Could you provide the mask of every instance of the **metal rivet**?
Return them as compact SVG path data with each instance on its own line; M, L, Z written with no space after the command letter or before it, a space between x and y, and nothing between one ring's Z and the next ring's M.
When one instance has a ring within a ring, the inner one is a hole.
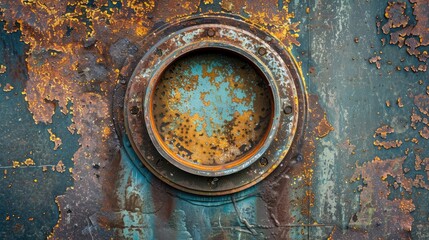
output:
M286 105L283 109L284 113L287 114L291 114L293 110L292 106Z
M213 29L209 29L207 30L207 34L210 38L211 37L215 36L215 31Z
M125 85L127 82L125 78L121 73L119 76L119 80L120 84Z
M303 160L303 156L300 154L299 153L296 157L296 161L299 162L301 162Z
M264 55L268 52L267 51L264 47L260 47L258 50L258 54L260 55Z
M259 159L259 164L262 166L266 166L268 163L268 159L264 157L263 157Z
M139 110L139 107L137 106L132 106L130 109L130 113L134 115L138 114Z

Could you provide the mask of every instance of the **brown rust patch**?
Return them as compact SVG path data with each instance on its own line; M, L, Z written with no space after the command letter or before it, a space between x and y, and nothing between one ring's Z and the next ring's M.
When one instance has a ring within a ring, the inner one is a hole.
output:
M424 126L422 130L419 131L420 136L424 138L425 139L429 139L429 128L426 126Z
M3 88L4 93L5 92L9 92L13 90L15 88L10 84L8 83L7 82Z
M313 170L315 166L315 160L316 142L321 132L326 133L331 131L330 127L324 128L331 125L326 119L326 113L318 103L318 97L315 95L309 95L308 100L309 114L305 132L303 138L302 146L299 147L301 154L292 159L285 171L281 175L278 181L271 181L269 177L268 180L261 183L261 197L267 203L267 207L271 217L275 225L279 226L300 221L311 215L311 208L314 204L314 194L311 189L313 178ZM289 234L290 228L285 229L281 228L275 234L281 239L285 238ZM290 210L295 208L300 209L300 215L293 214ZM329 131L320 131L315 129L329 129Z
M376 136L380 136L381 138L386 139L387 135L394 132L394 129L388 125L384 125L380 127L381 128L376 129L375 133L373 137L375 138Z
M60 160L55 167L53 165L53 170L54 168L57 172L61 173L64 173L65 171L65 166L61 160Z
M397 104L399 108L405 107L404 106L402 100L402 99L400 96L397 100Z
M419 94L414 97L414 103L416 107L420 110L420 112L427 116L429 116L429 96L426 94Z
M50 141L54 143L54 150L57 150L62 144L62 140L58 137L52 132L52 129L49 129L47 130L50 135Z
M388 197L390 193L388 189L388 183L386 180L388 176L392 177L408 191L411 191L411 182L405 176L401 166L405 162L406 157L382 160L376 156L373 161L365 163L361 166L357 166L356 170L352 178L352 181L362 180L365 184L362 188L360 195L360 210L356 215L356 221L350 222L350 226L354 229L367 228L372 225L381 224L383 220L391 219L390 224L386 225L390 234L398 234L402 236L411 230L413 219L410 214L415 208L412 200L400 199L389 200ZM403 214L396 214L396 209L401 209ZM385 233L379 232L380 236ZM377 235L377 232L371 233Z
M4 65L0 65L0 74L2 74L6 73L7 67Z
M325 113L323 117L319 122L319 123L314 130L317 137L319 138L323 138L329 134L330 132L334 130L333 126L330 124L327 118L326 113Z
M410 22L410 17L406 15L407 3L405 2L389 2L385 10L385 17L389 20L382 27L384 34L390 34L390 44L395 44L402 48L406 44L408 54L415 57L420 61L426 63L428 58L428 52L419 50L420 46L429 46L429 34L427 30L429 23L429 18L427 13L429 10L429 0L410 0L413 10L413 15L415 16L416 24L414 25L409 24ZM424 72L427 70L427 65L423 64L416 67L410 67L415 72L421 71ZM391 30L395 28L395 32Z
M389 141L382 141L376 140L375 139L374 144L376 147L377 145L380 150L382 146L385 149L396 148L401 146L403 142L399 140Z
M381 68L381 61L380 63L381 57L379 56L376 56L372 57L368 60L370 64L371 63L375 63L378 70L379 69Z
M388 5L385 10L385 16L388 20L389 21L385 24L384 24L382 28L384 33L387 34L389 33L391 28L397 28L402 26L403 27L407 26L409 19L409 17L405 15L405 11L407 6L405 2L389 2Z
M34 167L35 163L34 160L30 158L28 158L22 163L27 166L33 165Z

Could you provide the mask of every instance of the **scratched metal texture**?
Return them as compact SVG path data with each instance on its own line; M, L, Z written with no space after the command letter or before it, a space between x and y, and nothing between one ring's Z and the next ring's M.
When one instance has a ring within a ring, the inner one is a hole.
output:
M74 19L87 23L59 30L65 36L79 36L86 26L99 32L96 37L101 46L98 52L91 48L92 40L84 41L85 49L76 48L75 56L81 64L77 80L72 83L55 81L54 77L76 77L71 73L61 75L62 69L43 67L52 56L63 56L59 46L75 41L80 43L82 39L60 41L51 49L31 51L31 38L21 41L23 33L31 32L31 27L11 30L16 20L42 31L46 26L37 27L37 20L16 14L10 17L9 11L22 11L11 1L1 2L0 63L0 85L0 166L2 177L0 181L0 239L7 239L151 239L429 239L429 150L428 145L429 80L427 71L413 70L411 66L428 65L406 51L408 44L400 49L396 43L390 44L390 35L381 29L388 21L385 11L391 1L367 0L293 1L271 1L264 4L254 1L177 1L166 1L147 12L136 12L147 17L149 23L179 15L189 15L194 13L231 11L255 21L248 13L274 12L287 6L293 15L279 21L299 22L299 38L283 38L285 44L291 43L291 52L300 65L309 98L309 121L303 141L302 160L291 163L289 171L282 173L280 180L268 178L250 189L231 195L219 197L203 197L184 193L168 187L146 170L134 154L126 137L120 139L116 137L110 110L115 82L112 77L124 60L123 51L139 56L138 38L131 34L126 41L120 30L102 30L107 21L97 22L101 18L109 18L109 14L98 16L86 9L99 8L108 13L126 8L126 2L87 2ZM407 25L426 24L426 31L420 30L421 37L427 36L429 1L424 0L405 1L405 10L396 17L409 16L407 23L396 28L401 29ZM42 89L52 85L51 95L38 91L37 79L42 71L53 70L52 79L40 77ZM51 6L67 13L77 12L79 7ZM127 14L118 22L110 21L126 30ZM64 62L54 58L53 65L64 67ZM428 46L419 46L419 51L428 50ZM143 32L151 27L139 21L144 27ZM405 37L420 40L416 31L413 37ZM66 101L60 96L67 96L74 101ZM279 19L272 17L273 24L278 24Z

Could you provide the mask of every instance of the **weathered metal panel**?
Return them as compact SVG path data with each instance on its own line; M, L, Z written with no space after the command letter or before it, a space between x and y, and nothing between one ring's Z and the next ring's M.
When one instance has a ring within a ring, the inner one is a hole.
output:
M237 0L209 1L124 1L0 1L0 73L0 134L0 167L3 176L0 180L0 239L50 238L59 239L105 239L109 238L158 239L422 239L428 239L429 155L429 89L427 66L429 0L391 1L360 0L356 1L241 1ZM123 96L132 72L145 53L142 48L147 34L180 17L186 18L206 13L215 14L225 13L239 15L256 28L266 31L281 42L294 58L306 86L308 114L303 134L291 151L299 153L288 157L280 167L264 180L252 187L230 195L212 197L189 194L170 187L146 169L134 151L124 129L115 123L123 121Z

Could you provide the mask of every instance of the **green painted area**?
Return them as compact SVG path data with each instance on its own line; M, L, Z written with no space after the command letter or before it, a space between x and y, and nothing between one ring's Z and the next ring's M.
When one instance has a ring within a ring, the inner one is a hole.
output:
M0 64L7 67L6 73L0 75L0 156L0 239L44 239L49 235L59 216L58 207L55 201L55 197L64 193L66 188L73 185L73 179L68 169L73 167L72 157L78 148L77 135L71 135L67 128L71 123L71 115L64 115L57 108L52 124L36 124L27 108L28 104L24 99L23 91L27 77L24 53L26 45L19 41L20 36L19 32L9 34L4 31L0 30ZM62 145L54 151L54 143L50 141L50 135L47 129L51 129L54 134L62 140ZM27 158L31 158L35 165L17 167L13 169L13 161L24 162ZM52 166L56 165L61 160L64 164L67 172L61 173L52 170ZM7 83L14 87L9 93L2 90ZM43 172L43 166L47 167L47 171ZM0 29L2 29L4 24L0 23Z

